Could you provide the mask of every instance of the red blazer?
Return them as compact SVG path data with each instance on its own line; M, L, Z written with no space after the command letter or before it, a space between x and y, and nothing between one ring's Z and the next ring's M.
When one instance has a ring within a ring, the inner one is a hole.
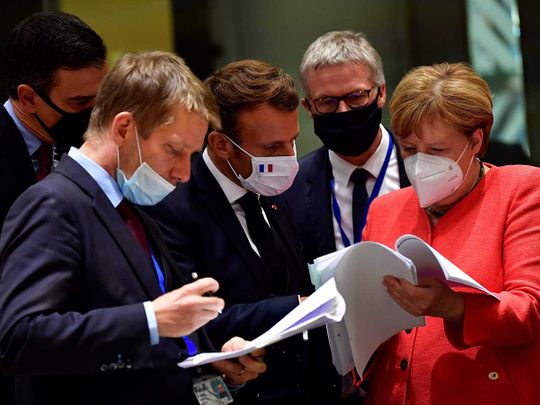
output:
M380 242L392 248L400 235L407 233L417 235L491 291L498 293L500 302L485 294L463 289L465 304L464 321L459 325L447 323L440 318L426 317L426 326L396 335L383 345L366 382L367 404L540 404L540 169L526 166L508 166L500 168L492 166L476 188L443 216L435 226L431 228L426 212L420 208L415 192L411 187L394 192L376 199L370 209L363 239Z

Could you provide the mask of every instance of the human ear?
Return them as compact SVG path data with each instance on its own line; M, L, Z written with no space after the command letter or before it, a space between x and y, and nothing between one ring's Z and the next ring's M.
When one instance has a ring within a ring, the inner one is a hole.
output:
M311 119L313 116L313 114L312 114L309 102L307 99L308 98L302 98L301 101L301 103L304 109L305 109Z
M477 128L472 134L470 138L471 148L473 151L475 156L478 155L482 147L484 135L483 129Z
M124 111L115 115L110 126L110 131L112 135L112 138L115 144L120 147L126 140L129 134L134 128L135 123L133 118L133 114L129 112Z
M386 100L386 86L387 85L383 84L381 86L380 84L379 91L377 100L377 104L378 108L382 109L384 107Z
M232 144L223 132L217 131L211 131L208 135L208 147L212 150L214 154L222 160L229 160L232 154L233 147Z
M24 84L20 84L17 88L18 99L19 103L23 110L27 113L36 113L37 109L36 103L38 96L31 86Z

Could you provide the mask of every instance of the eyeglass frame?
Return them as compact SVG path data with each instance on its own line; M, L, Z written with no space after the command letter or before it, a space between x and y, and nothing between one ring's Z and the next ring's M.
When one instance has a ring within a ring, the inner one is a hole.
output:
M369 105L369 100L371 96L371 92L376 88L380 87L375 85L369 89L361 89L353 91L341 96L328 96L320 97L314 100L310 100L306 97L306 101L309 106L313 105L314 108L317 113L322 115L335 113L338 109L341 101L344 101L347 106L352 110L364 108L365 106ZM347 103L346 98L354 93L367 93L368 98L368 102L364 105L356 107L351 106ZM316 105L317 101L324 99L335 99L338 101L334 110L327 112L323 112L319 111Z

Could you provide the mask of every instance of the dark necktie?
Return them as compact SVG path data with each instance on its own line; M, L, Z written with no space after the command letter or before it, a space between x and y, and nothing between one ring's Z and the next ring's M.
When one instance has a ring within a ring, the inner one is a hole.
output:
M128 227L132 234L144 250L150 258L150 251L148 243L144 229L142 224L133 207L130 202L125 199L123 199L118 206L117 209L122 218Z
M248 231L251 238L256 247L263 262L270 272L266 276L272 291L277 293L279 290L279 285L283 285L283 280L286 269L286 263L284 259L284 254L279 249L277 245L271 228L263 216L262 209L257 196L251 192L247 192L244 196L239 199L238 202L246 214L246 219Z
M39 167L37 173L37 177L38 181L42 180L45 177L50 173L53 161L52 146L46 142L42 142L42 143L38 149L38 156Z
M353 238L355 242L357 242L361 229L365 206L368 199L368 196L366 188L366 181L369 177L370 173L364 169L359 168L354 170L350 179L353 184L353 199L352 203L353 217L353 231L354 233Z

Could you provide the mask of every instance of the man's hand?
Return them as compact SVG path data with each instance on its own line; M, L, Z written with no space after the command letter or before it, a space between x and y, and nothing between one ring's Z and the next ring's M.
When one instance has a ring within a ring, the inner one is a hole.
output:
M425 315L436 317L440 317L451 322L458 323L462 321L464 313L464 300L462 295L455 292L439 280L431 278L423 278L419 279L419 285L416 286L405 280L386 275L382 281L391 297L406 311L416 316Z
M266 371L266 365L262 360L264 353L264 349L259 349L247 355L242 356L235 360L223 360L212 363L212 366L225 375L226 382L236 385L241 385L258 377L258 375ZM238 337L234 337L223 345L222 350L224 352L238 350L242 349L247 343L246 341Z
M219 286L217 281L211 278L203 278L191 283L183 286L159 297L152 302L157 321L159 336L164 337L178 337L187 335L199 328L217 316L224 306L224 301L220 298L208 296L203 296L208 293L213 293L218 290Z

